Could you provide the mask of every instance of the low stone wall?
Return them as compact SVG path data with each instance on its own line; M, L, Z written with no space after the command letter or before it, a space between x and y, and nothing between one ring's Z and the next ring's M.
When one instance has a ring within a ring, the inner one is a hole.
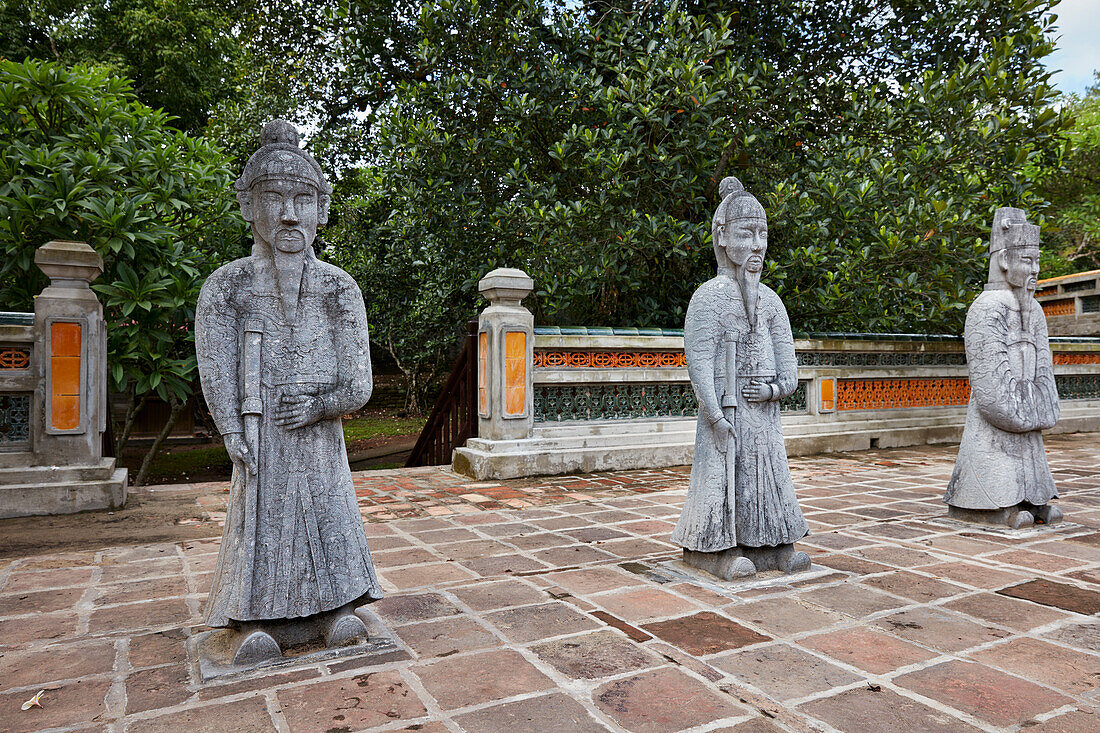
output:
M1047 317L1049 333L1053 336L1100 336L1100 270L1093 270L1039 281L1035 295Z
M531 375L533 394L533 424L527 437L509 441L473 439L455 452L455 470L481 478L508 478L517 476L678 465L690 462L694 444L696 404L684 360L682 330L670 329L564 328L535 328ZM970 393L962 338L952 336L814 333L794 335L800 388L782 404L784 432L789 455L958 441ZM1056 376L1062 401L1062 419L1054 432L1100 430L1100 338L1051 338Z

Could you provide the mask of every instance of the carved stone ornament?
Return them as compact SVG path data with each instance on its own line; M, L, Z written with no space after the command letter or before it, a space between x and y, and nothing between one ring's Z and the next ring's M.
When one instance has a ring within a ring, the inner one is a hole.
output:
M792 546L809 531L799 507L787 461L780 419L780 400L794 392L798 385L794 344L787 312L775 292L760 282L767 245L767 220L761 204L732 176L721 181L721 201L712 220L712 233L719 274L698 289L689 303L684 330L686 363L699 406L695 448L688 495L671 541L684 548L684 562L728 580L765 570L798 571L809 569L810 557Z
M952 518L1019 528L1037 523L1054 524L1062 519L1061 509L1048 503L1058 495L1046 457L1041 431L1054 427L1061 415L1045 316L1034 296L1039 270L1039 227L1028 223L1023 209L1003 208L996 210L990 240L989 283L969 308L965 325L965 346L972 392L957 461L944 498Z
M249 160L236 186L238 201L255 237L252 254L217 269L203 285L196 312L196 347L204 397L234 465L222 547L204 615L207 625L237 630L231 642L234 665L250 665L281 656L283 646L322 640L328 647L345 646L368 637L372 613L358 608L381 597L353 487L343 436L341 416L366 404L372 392L367 323L361 290L346 272L315 257L312 246L319 225L326 223L331 189L313 156L299 147L298 131L288 122L276 120L263 127L262 145Z

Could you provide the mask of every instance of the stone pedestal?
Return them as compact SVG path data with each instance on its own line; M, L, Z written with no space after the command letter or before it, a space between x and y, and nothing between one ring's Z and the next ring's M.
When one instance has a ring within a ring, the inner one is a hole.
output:
M89 245L79 242L52 241L36 250L35 263L52 281L36 299L33 326L33 355L30 366L34 380L34 391L30 413L30 436L26 451L0 454L0 518L73 512L121 507L126 500L127 472L101 453L108 416L107 391L106 330L101 305L88 285L102 273L102 259Z

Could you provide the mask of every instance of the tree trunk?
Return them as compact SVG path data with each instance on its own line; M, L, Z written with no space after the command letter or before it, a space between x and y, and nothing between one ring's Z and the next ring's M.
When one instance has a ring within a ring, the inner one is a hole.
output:
M136 486L141 486L145 484L152 461L174 426L186 403L187 402L170 396L170 416L150 447L144 458L134 484Z
M149 393L143 394L140 400L136 400L131 389L129 395L130 397L124 422L123 429L117 439L115 451L116 456L121 457L123 451L128 443L136 416L145 406L149 397Z

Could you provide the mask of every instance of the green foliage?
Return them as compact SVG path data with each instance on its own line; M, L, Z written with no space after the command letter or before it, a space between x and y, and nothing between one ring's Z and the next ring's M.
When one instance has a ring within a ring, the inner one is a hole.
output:
M921 4L764 2L720 3L587 3L574 10L529 0L489 4L471 0L446 0L420 9L416 63L420 77L399 81L395 98L378 120L372 182L362 187L351 207L371 221L366 253L343 253L355 237L341 237L335 257L358 263L357 275L386 291L398 282L403 314L394 324L374 322L375 339L396 327L409 350L395 346L411 363L440 358L426 346L433 336L456 333L478 306L476 279L495 266L518 266L533 276L538 292L526 302L540 323L667 326L681 322L690 294L714 272L709 226L721 177L735 174L762 200L770 218L769 270L764 280L784 296L796 329L959 332L969 301L984 280L987 232L996 206L1040 207L1025 168L1057 163L1063 116L1050 107L1055 96L1040 60L1052 50L1047 1L946 0Z
M90 244L103 256L105 272L93 285L105 307L108 329L108 361L112 388L130 396L132 412L152 393L173 405L182 405L195 390L196 365L191 327L198 288L207 273L234 253L243 228L231 194L232 178L217 147L170 128L168 115L137 103L128 82L97 68L30 62L0 62L0 290L5 310L31 310L33 297L48 283L33 262L35 248L52 239L80 240Z
M1065 156L1060 167L1049 167L1042 171L1043 177L1041 192L1051 203L1049 217L1053 225L1044 245L1044 255L1052 246L1055 251L1044 263L1044 275L1053 276L1100 268L1100 72L1096 82L1082 98L1070 94L1064 101L1063 111L1071 120L1071 126L1064 134Z
M233 80L240 72L244 49L234 31L251 13L254 18L262 12L256 3L245 0L113 0L109 3L80 0L4 0L0 5L0 58L20 62L27 58L66 64L87 63L108 67L113 74L132 79L137 98L149 107L162 108L177 118L169 124L195 133L204 125L211 107L234 92Z

